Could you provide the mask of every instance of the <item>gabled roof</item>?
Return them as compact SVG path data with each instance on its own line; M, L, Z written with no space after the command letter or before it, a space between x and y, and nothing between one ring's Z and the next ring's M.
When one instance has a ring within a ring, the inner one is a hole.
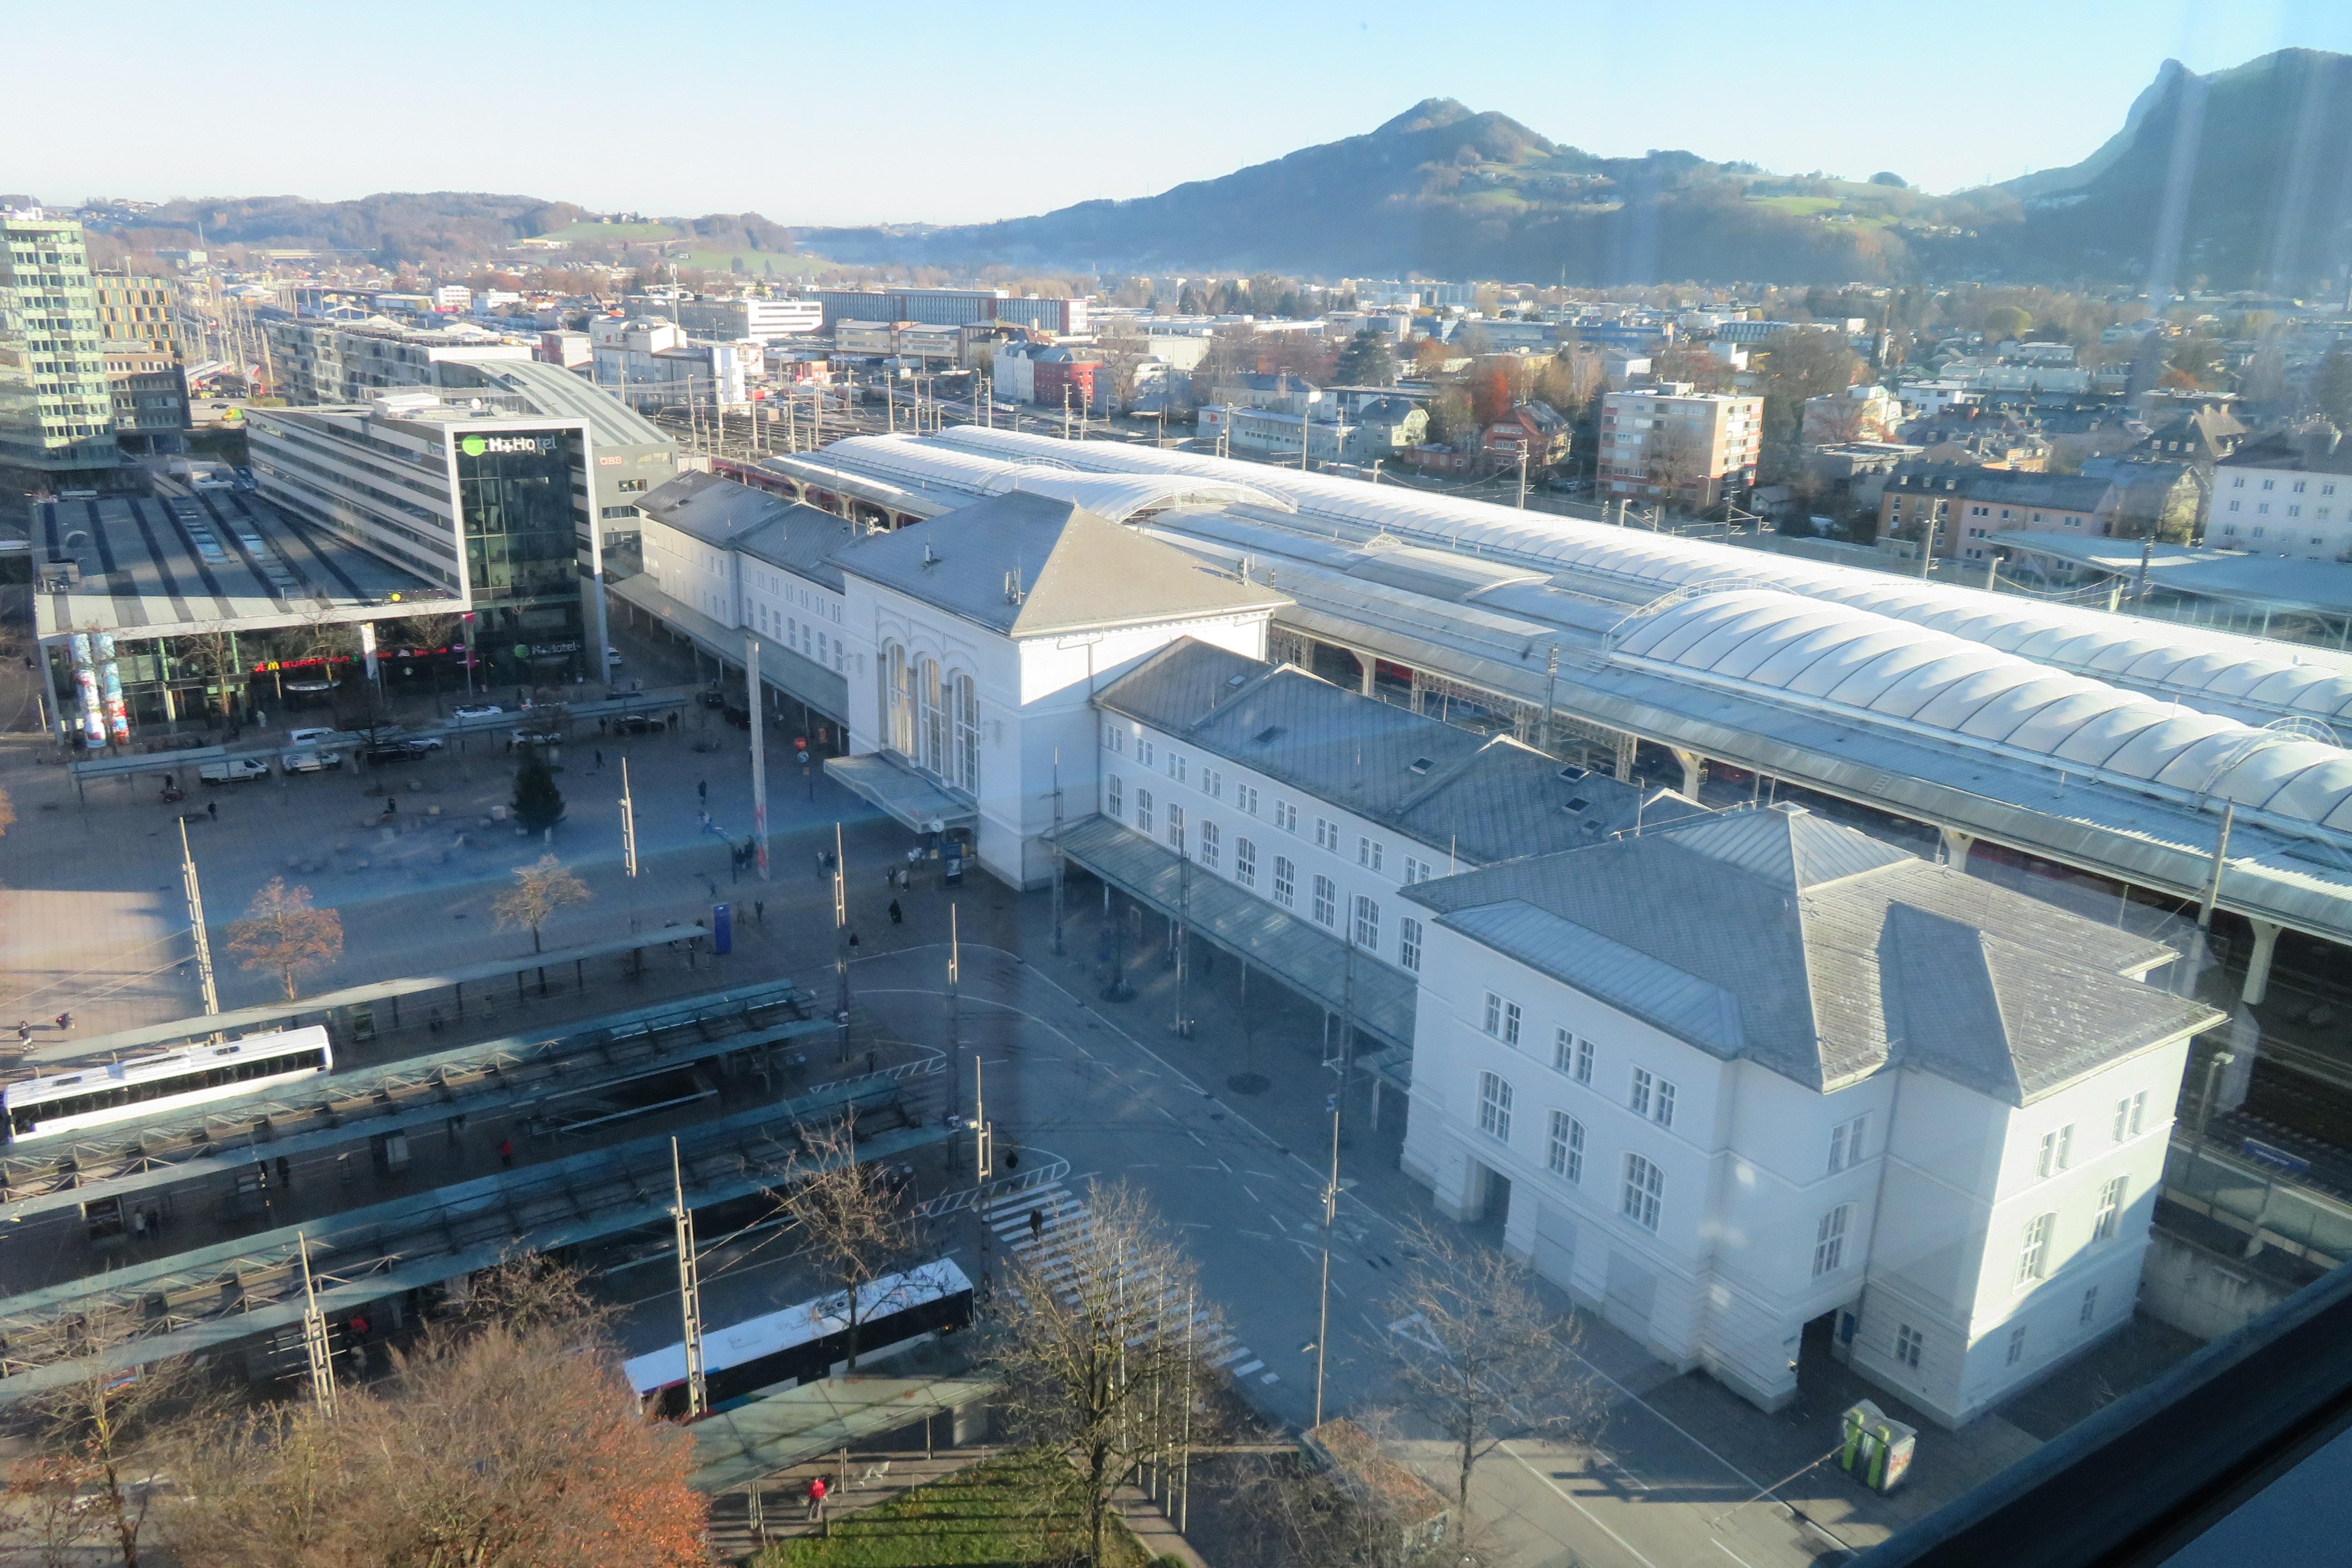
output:
M1296 667L1269 665L1189 637L1159 651L1097 693L1096 703L1267 776L1474 866L1593 843L1614 833L1692 814L1700 808L1669 790L1644 790L1570 765L1508 737L1486 737L1334 685Z
M1015 489L908 527L853 541L835 555L843 570L1014 637L1266 612L1291 602L1279 593L1223 575L1174 547L1116 524L1072 502Z
M1696 818L1594 847L1524 858L1402 889L1447 925L1717 1057L1750 1058L1811 1089L1834 1089L1898 1061L2020 1106L2109 1061L2221 1022L2222 1015L2135 978L2173 957L2169 949L1907 854L1790 805ZM1736 1007L1736 1027L1721 1019L1719 995Z

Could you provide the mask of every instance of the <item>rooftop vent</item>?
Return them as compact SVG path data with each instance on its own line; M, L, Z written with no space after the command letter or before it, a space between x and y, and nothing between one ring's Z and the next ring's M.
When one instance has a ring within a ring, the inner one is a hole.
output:
M1415 758L1409 765L1409 772L1416 775L1425 775L1433 766L1433 759L1423 756Z
M1562 809L1569 814L1580 814L1589 807L1590 802L1586 797L1570 797Z
M1281 726L1269 726L1256 733L1253 738L1253 743L1263 745L1266 744L1281 735L1285 731Z
M1226 683L1229 687L1237 688L1244 684L1249 677L1244 673L1237 673L1228 678Z
M1590 770L1572 764L1561 768L1557 775L1564 781L1576 782L1587 776Z

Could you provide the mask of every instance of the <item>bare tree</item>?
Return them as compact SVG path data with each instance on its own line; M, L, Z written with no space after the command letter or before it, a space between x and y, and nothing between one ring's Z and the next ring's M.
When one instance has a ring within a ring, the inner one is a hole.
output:
M517 883L497 897L491 906L499 929L528 928L532 934L535 952L542 952L541 931L543 923L562 909L587 904L593 897L585 885L551 853L530 865L512 868Z
M166 1472L161 1433L188 1415L203 1396L202 1382L189 1363L174 1357L126 1372L103 1361L98 1351L129 1338L131 1323L96 1318L81 1325L92 1352L75 1365L73 1378L28 1401L25 1424L28 1452L11 1471L6 1486L7 1517L0 1542L29 1547L34 1562L90 1562L93 1551L120 1560L124 1568L141 1568L157 1491Z
M1208 1400L1215 1380L1188 1314L1201 1311L1193 1267L1141 1194L1122 1184L1089 1186L1087 1219L1058 1232L1055 1249L1035 1249L1014 1264L1011 1288L1003 1293L989 1356L1004 1378L1006 1424L1019 1437L1069 1458L1076 1509L1087 1524L1089 1563L1102 1564L1113 1493L1139 1467L1169 1458L1192 1411L1192 1441L1206 1436Z
M310 890L305 886L289 887L281 877L273 877L254 897L246 918L230 925L228 946L241 957L246 969L274 971L280 975L287 1001L298 996L296 975L301 971L333 963L342 955L343 937L339 911L312 908Z
M1237 1487L1237 1507L1257 1524L1249 1536L1255 1558L1231 1568L1487 1568L1509 1560L1474 1519L1458 1515L1442 1494L1387 1453L1379 1436L1336 1417L1309 1435L1321 1463L1301 1452L1267 1455Z
M236 692L243 689L248 677L234 635L226 626L215 622L176 639L182 662L194 667L212 689L213 705L221 721L227 722L233 715Z
M848 1367L856 1369L861 1327L872 1315L895 1310L900 1302L869 1297L870 1287L896 1271L913 1254L919 1224L908 1198L887 1164L858 1158L855 1110L838 1121L803 1125L799 1130L800 1146L788 1161L779 1207L803 1245L804 1253L843 1295L843 1316L847 1325Z
M1527 1266L1499 1249L1474 1246L1424 1223L1409 1229L1404 1243L1412 1258L1403 1283L1389 1300L1392 1329L1384 1342L1408 1408L1440 1432L1457 1459L1456 1507L1466 1511L1468 1488L1475 1465L1498 1445L1514 1437L1540 1436L1568 1441L1589 1441L1598 1431L1602 1406L1594 1380L1580 1373L1575 1349L1580 1335L1575 1320L1557 1318L1543 1305Z

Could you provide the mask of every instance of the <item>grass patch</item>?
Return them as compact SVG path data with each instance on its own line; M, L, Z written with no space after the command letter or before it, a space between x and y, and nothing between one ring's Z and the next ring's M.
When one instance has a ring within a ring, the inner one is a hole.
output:
M772 1545L753 1560L757 1568L960 1568L963 1565L1024 1564L1067 1561L1084 1555L1083 1520L1066 1490L1056 1491L1058 1459L1018 1453L979 1465L875 1507L834 1518L829 1538L800 1537ZM1114 1568L1143 1568L1149 1560L1133 1537L1114 1518L1108 1531L1106 1560Z
M604 224L582 221L552 230L538 237L556 241L604 241L672 239L683 237L683 230L677 226L656 222L630 224Z
M1836 209L1843 205L1839 199L1832 197L1790 195L1751 196L1746 198L1748 202L1793 216L1805 216Z

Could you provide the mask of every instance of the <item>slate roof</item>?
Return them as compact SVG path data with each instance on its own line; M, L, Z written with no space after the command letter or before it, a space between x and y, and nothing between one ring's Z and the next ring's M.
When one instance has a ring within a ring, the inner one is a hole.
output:
M1708 816L1597 847L1517 860L1402 889L1447 925L1718 1057L1750 1058L1811 1089L1832 1090L1896 1062L1927 1069L2013 1105L2023 1105L2108 1062L2221 1022L2223 1015L2134 978L2173 956L2168 949L1906 853L1791 805Z
M1172 546L1116 524L1072 502L1016 489L890 532L867 535L842 547L834 557L843 569L1010 637L1019 637L1273 610L1290 602L1275 590L1235 581Z
M1595 843L1613 833L1690 815L1700 809L1674 791L1638 788L1562 763L1508 737L1486 737L1335 685L1293 666L1266 664L1187 637L1160 650L1097 693L1097 706L1141 721L1224 760L1236 763L1475 866Z
M830 512L707 472L683 473L646 494L637 505L658 521L718 549L737 551L838 592L844 585L841 571L831 557L856 535L853 523Z

